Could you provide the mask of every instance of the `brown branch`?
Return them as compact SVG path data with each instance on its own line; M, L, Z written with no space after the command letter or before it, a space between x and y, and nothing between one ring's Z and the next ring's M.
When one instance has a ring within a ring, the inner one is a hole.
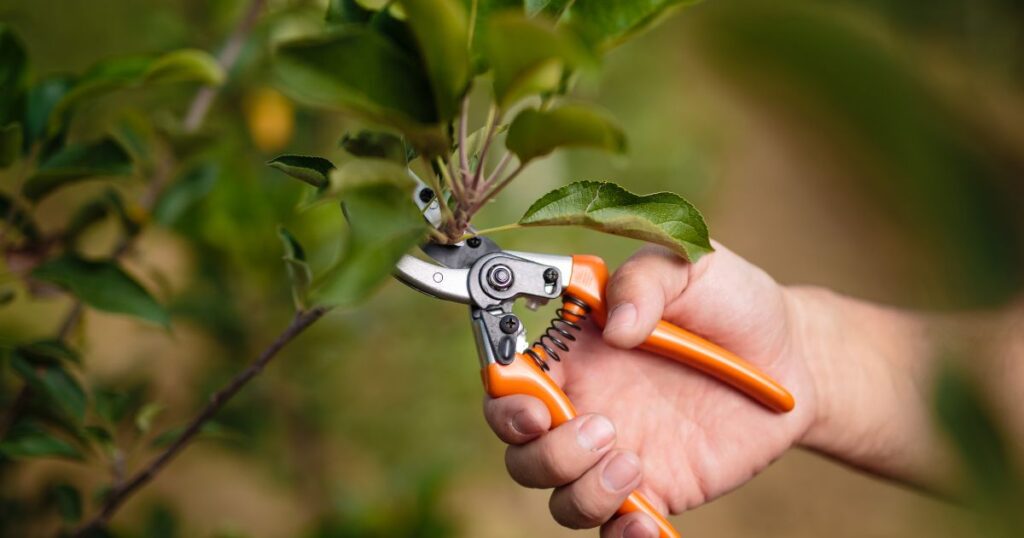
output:
M266 367L269 362L289 343L325 314L329 310L323 306L296 313L291 323L247 368L235 376L229 383L213 394L205 407L190 421L188 425L175 441L121 486L112 491L98 513L74 532L73 536L78 537L86 536L90 532L102 528L129 497L139 489L153 479L161 470L189 444L207 422L237 393Z

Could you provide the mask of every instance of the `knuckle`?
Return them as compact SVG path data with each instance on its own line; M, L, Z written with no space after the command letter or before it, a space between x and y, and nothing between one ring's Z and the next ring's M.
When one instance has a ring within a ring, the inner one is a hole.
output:
M570 474L563 452L557 444L548 439L547 442L541 444L539 448L537 461L539 470L545 481L557 484L561 484L569 481L574 478Z
M580 493L570 488L557 491L552 496L550 504L550 510L553 517L560 525L573 529L582 529L591 528L602 523L605 518L592 504L581 498Z
M518 457L519 450L515 446L506 447L505 460L506 469L509 475L514 481L523 486L530 487L528 479L528 475Z

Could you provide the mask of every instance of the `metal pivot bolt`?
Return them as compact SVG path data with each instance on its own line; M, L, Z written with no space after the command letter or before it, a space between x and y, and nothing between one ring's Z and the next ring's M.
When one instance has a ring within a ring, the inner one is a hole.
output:
M558 281L559 277L559 271L553 267L549 267L544 271L543 276L544 281L549 284L552 284Z
M467 246L471 248L476 248L480 247L482 242L480 238L478 237L470 237L466 242Z
M512 315L506 315L500 320L499 324L502 331L507 334L512 334L516 332L519 328L520 323L516 316Z
M506 265L499 264L491 268L487 274L487 281L490 286L499 291L504 291L508 289L512 286L514 279L512 270Z

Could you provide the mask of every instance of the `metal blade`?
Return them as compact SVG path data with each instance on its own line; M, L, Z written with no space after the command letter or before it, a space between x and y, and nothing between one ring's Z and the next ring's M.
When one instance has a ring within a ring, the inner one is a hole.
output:
M476 236L454 245L443 245L429 242L421 245L422 251L436 261L446 267L458 269L469 269L480 257L503 250L491 239L481 236Z

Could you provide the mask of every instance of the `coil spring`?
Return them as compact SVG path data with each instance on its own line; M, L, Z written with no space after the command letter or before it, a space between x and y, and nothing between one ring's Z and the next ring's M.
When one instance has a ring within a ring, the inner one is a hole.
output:
M563 307L556 310L556 317L552 319L546 331L525 351L537 364L544 371L551 369L536 348L542 349L546 356L556 361L562 361L558 351L569 352L570 343L576 341L578 337L572 332L580 332L582 328L578 322L585 320L591 308L581 300L571 295L566 295L563 299Z

